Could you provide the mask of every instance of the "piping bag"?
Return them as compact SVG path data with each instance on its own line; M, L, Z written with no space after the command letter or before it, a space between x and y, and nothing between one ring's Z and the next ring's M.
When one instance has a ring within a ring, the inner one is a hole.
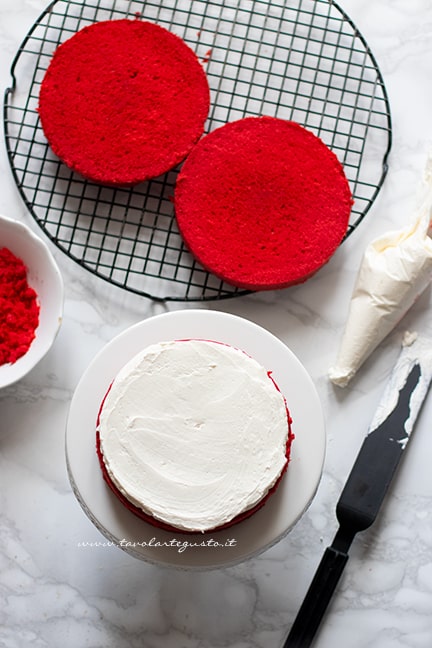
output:
M424 173L422 190L418 208L411 223L405 228L387 233L372 241L366 248L353 291L346 326L335 365L329 369L329 378L335 384L344 388L353 377L362 364L409 310L419 296L430 283L432 278L432 243L431 234L432 184L432 155L430 153Z

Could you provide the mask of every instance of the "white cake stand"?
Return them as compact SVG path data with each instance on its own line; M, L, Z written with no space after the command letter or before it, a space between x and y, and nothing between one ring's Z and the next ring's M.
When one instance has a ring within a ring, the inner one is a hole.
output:
M303 366L293 353L276 337L258 325L242 318L225 313L205 310L182 310L153 317L134 325L113 339L94 359L80 380L72 400L66 429L66 456L69 476L73 490L84 511L106 539L135 557L154 563L181 568L215 568L239 563L267 549L287 534L308 507L316 491L321 477L325 453L325 429L320 401L311 379ZM144 347L154 343L181 338L199 338L223 342L244 350L270 371L286 399L293 421L294 440L288 469L276 492L261 509L248 519L225 530L203 534L188 534L165 531L143 521L124 507L104 482L95 449L95 427L100 404L112 380L123 365Z

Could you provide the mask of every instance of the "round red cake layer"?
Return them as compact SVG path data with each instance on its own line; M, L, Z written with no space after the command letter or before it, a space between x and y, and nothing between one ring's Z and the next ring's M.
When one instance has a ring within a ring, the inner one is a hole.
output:
M99 183L111 185L132 185L164 173L183 160L202 133L209 109L209 87L205 73L195 54L182 39L158 25L148 22L124 19L95 23L82 29L56 49L41 85L38 110L44 132L53 151L65 164L85 177Z
M175 209L179 229L189 250L205 268L227 282L243 288L257 290L280 288L305 281L330 259L346 233L352 202L351 192L342 167L336 156L320 139L297 123L270 117L251 117L227 124L205 136L194 148L186 160L178 177L175 192Z
M112 480L108 472L104 461L100 443L100 436L98 430L96 432L96 451L104 480L114 494L128 510L146 522L164 530L189 534L195 532L177 528L155 518L148 514L128 500L126 496L119 490ZM294 438L291 425L292 420L287 406L285 402L287 417L288 434L286 445L286 463L282 472L276 482L263 499L258 502L255 506L237 516L228 522L213 529L207 531L207 532L226 529L250 517L262 507L274 493L277 489L287 469L290 457L291 445ZM100 406L98 417L97 426L99 426L99 416L103 406L106 396L106 394ZM279 388L269 372L269 377L273 382L277 390Z

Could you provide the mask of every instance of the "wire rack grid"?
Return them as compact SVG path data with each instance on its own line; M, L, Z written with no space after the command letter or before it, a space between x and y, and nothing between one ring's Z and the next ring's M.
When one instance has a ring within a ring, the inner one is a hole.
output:
M16 184L30 212L46 234L58 247L87 270L124 289L157 300L200 301L230 297L245 293L209 274L188 253L177 230L172 199L178 169L129 189L100 186L81 178L60 162L50 150L40 125L37 111L39 87L53 53L58 45L84 26L96 21L138 16L157 23L179 35L194 50L205 66L211 92L211 108L206 128L208 132L230 121L253 115L269 115L296 121L314 132L335 152L345 169L355 200L347 236L356 228L370 208L385 178L391 142L391 116L385 85L376 61L365 40L351 20L336 3L328 0L194 0L54 0L35 23L20 47L11 67L12 83L4 94L4 123L7 152Z

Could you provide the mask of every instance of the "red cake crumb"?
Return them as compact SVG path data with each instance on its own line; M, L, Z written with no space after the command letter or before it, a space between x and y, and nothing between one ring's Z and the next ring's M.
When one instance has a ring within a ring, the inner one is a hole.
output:
M36 330L39 324L39 318L40 308L36 292L27 283L27 268L21 259L17 257L7 248L3 246L0 250L0 365L13 364L28 351L36 335Z
M182 161L202 134L209 109L209 89L205 72L194 52L178 36L155 24L138 20L123 19L95 23L82 29L57 48L41 84L38 109L43 130L54 153L68 166L90 180L107 185L132 185L164 173Z
M211 48L208 50L207 51L202 59L203 64L204 63L208 63L211 57L212 53L212 49Z
M351 192L342 167L336 156L320 139L297 123L270 117L251 117L227 124L205 136L194 148L186 160L178 177L175 192L175 208L178 227L189 250L205 268L227 282L242 288L257 290L281 288L305 281L330 259L346 233L352 202Z

